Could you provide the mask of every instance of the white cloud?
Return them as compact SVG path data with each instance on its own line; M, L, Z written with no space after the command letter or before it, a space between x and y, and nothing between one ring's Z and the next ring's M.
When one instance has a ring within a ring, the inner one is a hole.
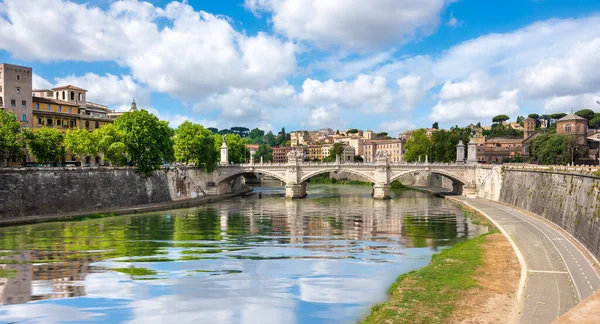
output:
M570 95L576 95L599 89L600 87L600 74L593 67L600 68L600 36L589 41L576 43L572 47L566 54L544 59L534 66L525 70L524 77L524 87L532 97L540 97Z
M598 102L600 99L600 92L582 94L580 95L555 96L548 98L544 101L544 110L548 112L569 112L571 108L575 111L583 109L591 109L597 112L600 111L597 100Z
M293 39L311 41L322 47L338 46L362 51L373 49L392 44L401 44L418 36L426 36L432 33L439 25L440 15L449 1L445 0L388 0L370 1L358 0L336 1L308 0L245 0L245 7L257 14L265 12L272 14L271 20L275 30Z
M113 2L106 12L97 7L60 0L27 0L5 0L0 9L0 48L8 51L16 58L47 61L102 61L113 60L130 69L135 79L147 85L153 90L168 93L179 99L191 99L202 98L214 92L224 92L231 87L263 89L281 81L296 68L295 44L261 33L250 37L235 30L226 18L195 10L191 6L178 2L171 2L164 8L154 7L151 3L134 0Z
M50 82L38 75L34 73L32 79L32 88L35 89L48 89L52 87L52 86L51 82Z
M391 93L387 86L386 79L380 76L374 76L361 74L352 81L334 81L332 78L324 82L307 78L302 85L302 92L298 96L299 101L306 104L318 105L329 104L338 104L343 105L348 108L362 108L364 112L382 113L388 111L393 100Z
M399 133L409 130L414 129L417 127L413 119L409 117L405 117L404 119L399 120L385 121L379 124L377 129L379 130L388 132L389 136L394 137L398 136Z
M429 120L443 122L459 122L462 124L484 120L489 120L494 116L501 114L513 115L519 112L519 90L503 91L498 95L494 97L477 97L470 99L463 99L448 101L440 101L433 107L432 112L429 116Z
M338 105L333 104L333 105L324 106L320 106L312 109L309 114L308 124L313 127L318 128L323 128L325 127L342 129L348 124L343 118L342 111Z
M118 111L125 111L129 109L134 98L139 108L149 108L151 105L150 91L148 88L136 83L130 75L124 75L118 76L111 74L99 75L92 73L88 73L82 76L71 75L63 78L59 78L55 79L55 86L68 85L74 85L88 90L86 100L93 102L108 105L110 109L114 109Z
M432 88L434 84L433 82L425 82L420 76L412 75L407 76L397 80L397 84L399 88L400 105L406 110L411 110L417 105L426 97L428 90Z
M439 99L444 100L469 99L475 97L482 97L494 94L495 86L494 81L489 78L484 72L476 72L463 81L457 82L446 81L439 92Z
M452 13L450 17L450 18L446 23L446 25L450 27L455 28L461 25L463 23L457 19Z

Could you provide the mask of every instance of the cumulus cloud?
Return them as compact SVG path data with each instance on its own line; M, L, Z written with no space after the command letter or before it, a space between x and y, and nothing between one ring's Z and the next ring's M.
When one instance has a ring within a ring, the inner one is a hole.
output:
M470 122L475 122L483 120L489 120L494 116L501 114L513 115L519 112L519 90L515 89L510 91L503 91L495 97L476 97L469 99L452 100L447 102L443 101L439 101L433 108L431 113L428 118L433 121L448 122L461 122L461 124L466 124Z
M299 101L305 104L319 105L328 104L338 104L343 105L347 108L362 108L363 111L369 113L382 113L388 111L393 99L385 78L381 76L374 76L361 74L352 81L335 81L331 79L323 82L309 78L305 80L302 86L302 91L298 96Z
M406 76L397 80L397 84L399 88L400 105L406 110L411 110L425 98L429 89L432 88L435 83L433 82L425 82L421 76L411 75Z
M404 119L397 120L385 121L379 124L377 129L379 130L388 132L389 136L395 137L400 133L409 130L414 129L417 127L413 119L409 117L405 117Z
M32 1L6 0L0 7L0 48L9 52L16 58L47 61L102 61L113 60L130 69L134 78L138 81L148 85L152 90L168 93L179 99L201 98L215 92L225 92L229 87L265 88L281 81L296 68L295 44L261 33L254 36L248 36L235 30L226 18L201 11L196 11L189 5L178 2L171 2L163 8L155 7L151 3L134 0L113 2L106 11L90 5L58 0L38 0L33 6Z
M34 73L32 79L32 88L35 89L48 89L52 87L52 86L51 82L48 81L42 77Z
M399 45L416 37L430 35L439 25L440 15L450 0L388 0L370 1L358 0L336 1L308 0L245 0L245 6L257 15L264 12L272 15L271 21L275 30L293 39L313 42L319 46L324 47L337 46L361 51L375 49L392 44Z
M568 112L571 108L575 111L582 109L591 109L597 111L598 103L597 101L600 100L600 91L593 93L589 93L578 95L556 96L548 97L544 102L544 109L548 112Z
M107 105L112 109L119 111L125 111L129 109L132 101L134 97L140 109L151 106L150 89L135 82L131 75L126 75L117 76L112 74L99 75L94 73L88 73L82 76L78 76L72 75L62 78L55 79L55 86L68 85L74 85L88 90L86 99L89 101Z
M338 105L332 104L333 105L315 107L310 111L309 115L308 124L316 128L330 127L331 128L342 128L348 124L343 118L342 111Z

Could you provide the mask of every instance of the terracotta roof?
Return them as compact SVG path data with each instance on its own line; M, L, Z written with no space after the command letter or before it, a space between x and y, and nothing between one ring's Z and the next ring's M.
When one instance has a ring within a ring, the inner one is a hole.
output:
M571 114L568 114L564 117L558 120L559 121L564 121L581 120L586 120L586 119L577 115L573 113L569 113Z
M49 98L37 97L33 96L32 99L33 102L35 102L51 104L63 105L77 107L77 105L69 102L55 99Z
M52 90L67 89L69 89L83 91L87 92L87 90L82 88L77 87L72 85L67 85L65 86L61 86L53 88Z

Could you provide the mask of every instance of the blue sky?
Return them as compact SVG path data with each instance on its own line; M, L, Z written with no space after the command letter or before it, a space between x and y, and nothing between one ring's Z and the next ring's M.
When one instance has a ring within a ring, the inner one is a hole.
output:
M338 1L304 0L151 1L123 0L0 0L0 61L34 67L35 87L48 87L68 83L89 89L88 99L119 110L126 109L134 96L139 106L155 113L175 126L186 120L221 128L240 126L277 130L285 126L287 130L354 127L394 133L418 127L428 127L437 120L443 128L476 122L489 123L493 116L503 113L514 119L519 115L586 109L600 110L600 44L600 2L591 0L514 0L492 1L470 0L354 0Z

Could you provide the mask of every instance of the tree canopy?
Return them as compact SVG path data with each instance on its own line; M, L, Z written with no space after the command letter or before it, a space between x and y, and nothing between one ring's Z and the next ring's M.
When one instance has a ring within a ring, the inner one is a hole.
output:
M260 162L260 158L262 157L264 163L271 162L272 160L272 154L273 150L269 145L265 144L260 144L254 156L255 162Z
M98 153L98 142L94 135L85 129L77 129L73 130L68 130L65 135L64 142L65 150L69 151L76 157L78 157L83 160L86 156L90 156L95 157Z
M2 110L0 110L0 163L4 163L4 159L8 160L14 158L18 158L23 156L22 146L20 132L20 124L15 117L14 113Z
M143 173L148 174L157 169L165 162L173 161L174 155L172 138L174 133L172 129L168 127L168 122L159 120L156 116L143 109L125 113L116 119L114 123L116 129L123 132L128 159L137 165L138 170Z
M439 125L438 122L434 122L432 125L432 128L435 129L439 129Z
M593 110L589 109L583 109L576 112L574 113L577 115L588 120L588 121L592 120L595 116L595 114Z
M348 129L346 133L351 134L355 134L359 132L359 130L355 128L350 128L352 129Z
M492 118L492 122L497 123L501 123L506 121L510 119L510 117L506 115L500 114L502 115L498 115Z
M406 147L404 155L404 159L409 162L414 162L419 161L419 156L423 162L425 160L425 156L430 153L431 144L432 144L430 139L427 135L426 129L419 129L412 132L411 137L407 140Z
M185 121L176 129L174 139L174 152L176 160L185 163L192 163L201 167L207 172L212 172L217 165L218 152L215 148L215 137L212 132L200 125L189 121Z
M42 128L31 131L33 130L25 129L23 132L23 137L25 138L29 152L34 158L36 162L43 163L50 163L59 162L64 156L65 151L63 145L64 135L58 130L54 128Z
M112 124L107 124L93 131L93 137L97 142L98 151L103 154L103 160L114 166L123 166L126 162L126 156L125 133L119 130Z
M550 165L560 165L570 163L570 158L566 151L568 140L566 136L558 134L543 134L534 139L530 148L530 160L535 161L541 164Z
M236 134L227 134L225 139L228 150L228 159L230 163L243 163L248 161L249 155L249 151L246 147L247 141ZM218 153L223 142L221 135L214 135L214 142Z
M323 158L323 162L335 162L336 160L336 156L338 155L343 156L344 150L344 144L340 143L334 143L332 147L330 148L328 156Z

